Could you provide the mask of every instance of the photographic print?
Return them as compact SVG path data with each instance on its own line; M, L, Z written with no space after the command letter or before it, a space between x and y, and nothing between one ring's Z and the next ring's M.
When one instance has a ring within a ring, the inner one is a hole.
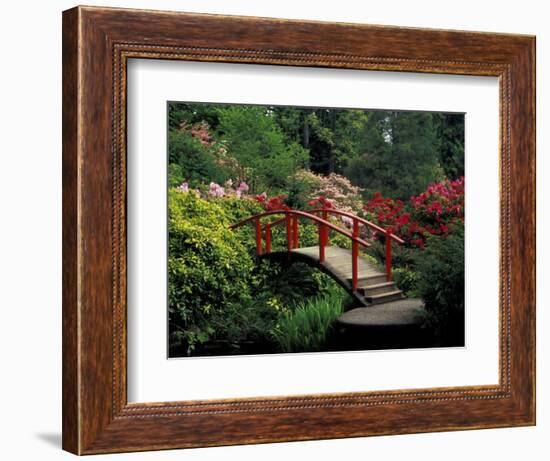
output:
M464 113L451 113L257 105L168 102L168 357L215 356L464 346Z

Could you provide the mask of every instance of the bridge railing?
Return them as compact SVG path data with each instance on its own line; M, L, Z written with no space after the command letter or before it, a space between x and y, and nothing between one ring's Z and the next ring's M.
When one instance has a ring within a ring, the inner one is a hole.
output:
M392 272L392 242L402 245L406 242L394 234L393 235L390 229L385 229L380 226L365 219L350 213L331 208L320 208L318 209L310 210L310 213L318 213L322 215L323 219L328 220L328 216L331 215L346 217L352 221L352 227L354 235L360 236L359 227L363 225L383 235L384 235L385 245L385 261L387 280L391 282Z
M360 237L360 225L365 225L386 235L386 271L389 282L391 278L391 242L404 243L399 237L393 235L388 231L364 219L354 215L336 210L323 208L309 212L297 210L278 210L268 211L247 218L231 226L232 230L249 223L254 223L256 242L256 254L261 257L263 250L262 232L265 236L265 252L269 254L271 250L271 231L274 226L285 224L287 245L287 252L299 247L299 218L308 219L317 225L319 237L319 260L322 264L325 260L325 249L328 245L330 229L350 239L352 244L352 290L356 292L358 281L358 268L359 246L367 248L372 245ZM330 214L350 217L352 221L352 233L328 221ZM262 226L261 219L274 215L284 215L281 219L266 223Z

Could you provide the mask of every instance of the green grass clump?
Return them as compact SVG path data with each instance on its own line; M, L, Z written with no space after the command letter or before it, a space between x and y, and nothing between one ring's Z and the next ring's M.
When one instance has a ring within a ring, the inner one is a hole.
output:
M280 316L272 332L274 338L282 352L313 352L322 350L326 344L333 325L336 320L343 312L344 292L340 289L334 289L325 294L316 298L299 303L292 311L286 312Z

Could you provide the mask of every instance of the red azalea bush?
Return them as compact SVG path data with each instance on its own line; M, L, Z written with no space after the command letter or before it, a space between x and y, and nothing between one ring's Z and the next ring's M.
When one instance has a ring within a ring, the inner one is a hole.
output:
M321 196L317 198L308 202L309 206L314 208L315 209L321 208L328 209L334 209L336 208L333 201L329 199L328 200L325 196Z
M288 210L291 208L283 201L288 197L285 195L281 195L273 197L268 199L267 195L264 191L263 193L255 196L256 200L263 206L266 211Z
M407 207L402 201L383 197L379 192L364 205L364 210L368 218L402 238L411 246L423 248L428 235L448 235L450 226L458 220L464 221L464 176L455 180L445 180L439 183L430 184L426 191L416 196L411 197L410 203Z

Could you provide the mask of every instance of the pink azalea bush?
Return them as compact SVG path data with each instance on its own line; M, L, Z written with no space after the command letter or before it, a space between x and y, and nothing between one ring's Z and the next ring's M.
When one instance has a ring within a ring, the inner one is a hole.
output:
M213 139L210 133L210 127L206 121L202 121L191 125L184 121L180 125L180 129L190 132L192 136L198 140L202 145L207 146L211 146L213 143Z
M233 188L234 183L233 180L229 179L222 186L214 182L211 182L205 194L198 189L194 189L193 192L198 196L202 198L220 198L225 197L243 199L251 199L252 197L248 196L249 187L246 182L242 181L237 188ZM184 193L190 192L188 182L183 182L175 189L178 191Z
M179 126L180 130L187 132L203 146L204 146L209 154L212 155L215 161L219 166L233 171L237 171L241 168L236 159L235 159L229 155L226 144L224 140L217 140L213 134L211 133L209 124L205 121L201 121L193 124L183 121Z
M356 213L360 211L362 207L361 195L362 189L354 185L344 176L332 173L327 176L319 175L307 170L300 170L291 177L292 180L302 183L308 184L311 191L306 198L309 202L318 200L321 205L323 203L341 211L352 213Z
M189 187L187 182L184 182L176 188L178 191L183 192L185 193L189 191Z

